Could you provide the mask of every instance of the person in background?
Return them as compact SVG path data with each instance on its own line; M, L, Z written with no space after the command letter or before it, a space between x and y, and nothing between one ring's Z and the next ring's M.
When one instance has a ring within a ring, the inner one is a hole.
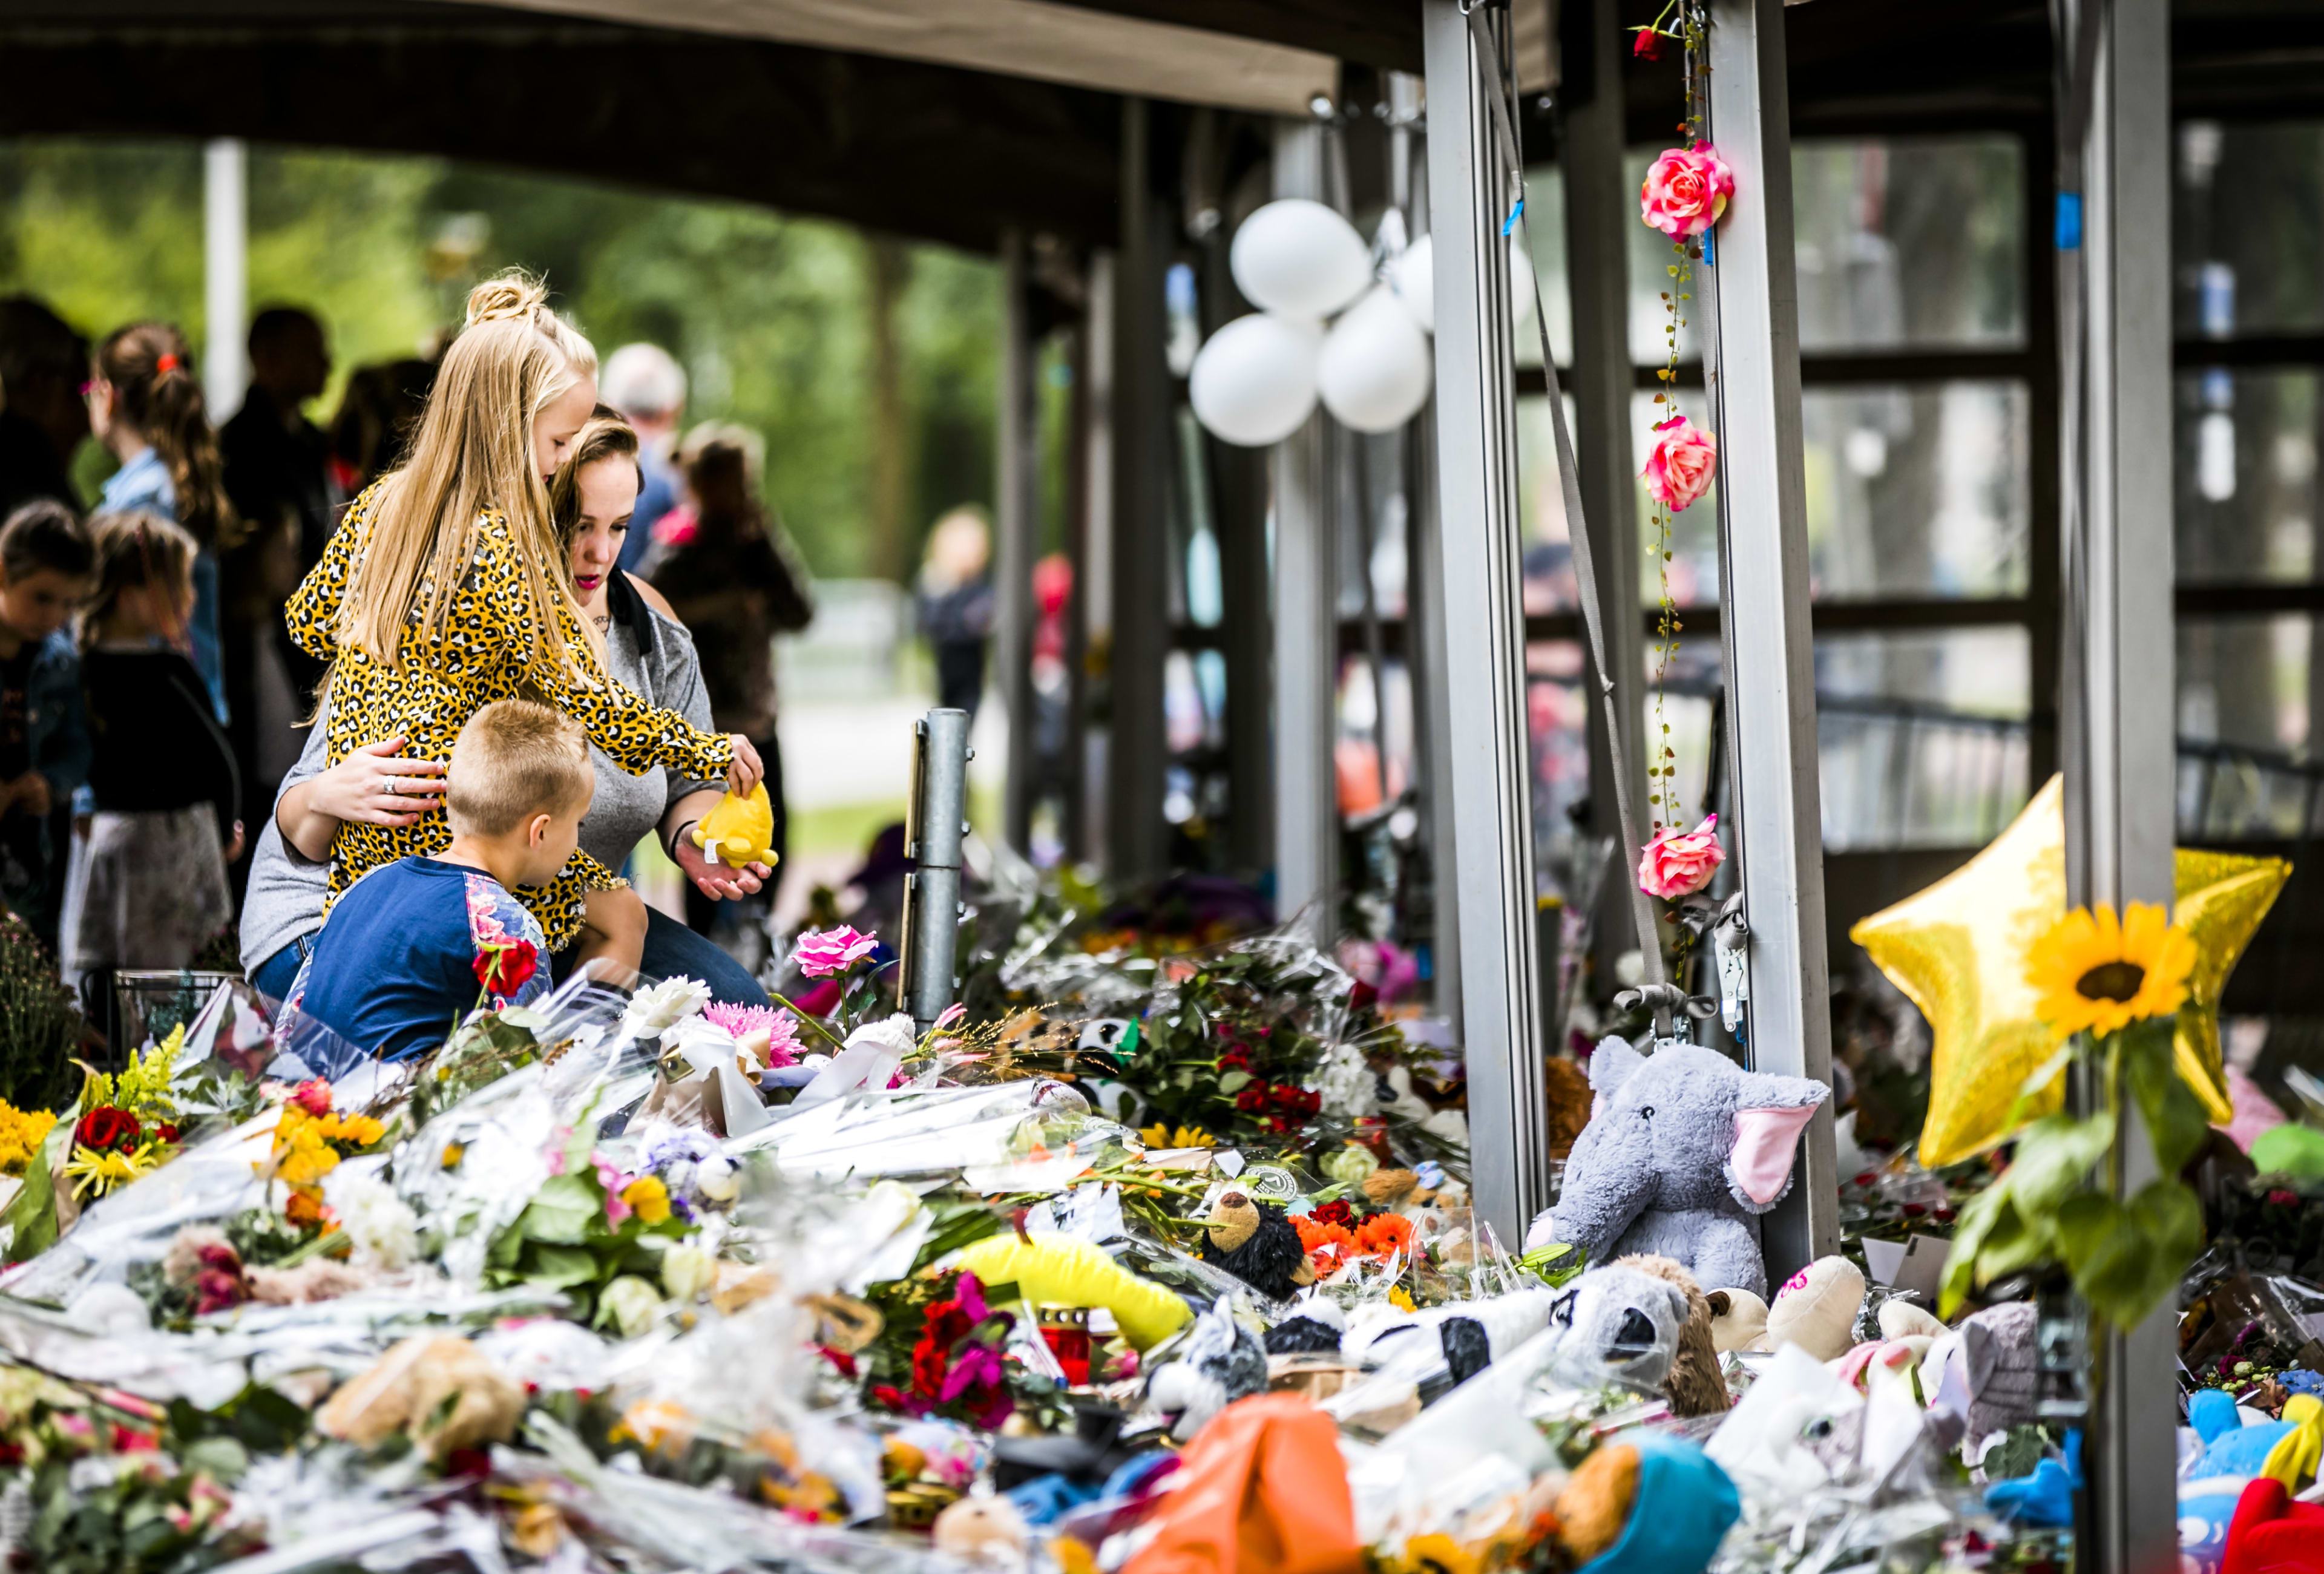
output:
M196 596L194 575L199 551L191 533L151 513L100 514L92 520L97 589L80 621L81 678L92 748L88 784L96 811L68 878L61 924L63 972L99 1023L110 1019L105 978L112 969L184 969L233 918L226 869L240 852L239 788L234 759L200 676L181 650Z
M606 361L600 383L603 400L622 414L639 436L643 483L619 566L625 572L638 572L651 545L655 525L681 502L682 480L672 456L687 392L687 375L673 356L657 345L641 342L620 346Z
M0 301L0 520L11 516L26 502L45 498L61 502L78 513L84 506L69 476L73 456L89 431L88 410L78 393L89 364L89 344L41 301L19 295Z
M772 645L775 635L805 629L814 613L806 572L758 497L762 446L755 433L715 422L696 428L687 437L680 455L692 500L661 519L643 575L668 600L674 616L693 633L715 727L750 738L762 759L774 822L775 879L768 882L767 901L781 878L788 830L777 727L778 701ZM714 901L689 882L685 892L687 924L699 934L712 934L723 914L738 922L746 903Z
M198 547L191 568L195 598L187 624L191 656L221 723L228 719L220 642L218 554L237 545L243 531L223 484L223 465L190 348L180 330L169 324L144 321L115 331L100 347L88 393L90 430L119 459L121 467L104 485L99 509L113 514L142 510L182 527Z
M88 778L90 750L80 692L78 651L66 627L91 587L95 553L88 529L70 508L51 498L20 507L0 527L0 897L54 948L63 875L56 815Z
M355 368L349 377L328 431L330 473L339 495L351 500L401 462L410 435L418 427L436 376L437 363L430 359L412 358Z
M248 533L232 550L220 553L221 641L231 739L246 797L240 817L253 824L272 801L280 763L272 774L262 769L260 677L266 645L274 647L291 686L294 713L306 714L326 669L289 640L279 610L327 544L341 501L329 475L327 440L302 408L323 392L332 367L321 326L312 315L296 308L274 307L256 314L247 341L252 381L242 409L219 432L225 491Z
M984 678L985 649L994 618L994 593L988 572L991 552L990 529L981 511L961 506L941 518L930 532L918 587L917 611L920 631L932 647L936 670L939 706L966 711L973 719L980 704Z

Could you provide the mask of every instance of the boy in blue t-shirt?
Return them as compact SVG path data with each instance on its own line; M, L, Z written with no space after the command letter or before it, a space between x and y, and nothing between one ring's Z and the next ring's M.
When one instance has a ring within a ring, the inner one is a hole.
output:
M411 856L374 870L346 891L333 907L290 993L290 1005L362 1050L391 1061L413 1057L441 1045L458 1018L485 998L494 1008L527 1003L549 988L549 975L543 931L511 889L549 883L571 856L595 786L586 735L579 723L547 706L514 699L484 706L460 731L448 763L446 812L454 840L435 857Z

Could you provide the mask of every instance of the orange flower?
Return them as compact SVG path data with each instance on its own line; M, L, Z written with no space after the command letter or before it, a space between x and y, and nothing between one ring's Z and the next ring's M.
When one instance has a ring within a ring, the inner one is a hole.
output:
M323 1222L325 1211L319 1188L310 1185L293 1185L284 1209L284 1218L292 1225L303 1229Z
M1296 1216L1293 1220L1312 1266L1318 1276L1328 1276L1355 1254L1356 1238L1345 1226Z
M1358 1249L1366 1255L1385 1256L1392 1252L1407 1249L1413 1229L1412 1220L1398 1214L1383 1212L1365 1221L1356 1231L1355 1240Z

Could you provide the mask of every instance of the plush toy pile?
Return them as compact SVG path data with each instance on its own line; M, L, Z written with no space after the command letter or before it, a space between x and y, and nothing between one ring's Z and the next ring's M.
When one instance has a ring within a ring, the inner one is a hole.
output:
M625 994L577 981L530 1009L472 1015L432 1056L403 1068L349 1057L312 1023L275 1022L238 986L55 1118L0 1108L10 1268L0 1281L0 1545L11 1565L66 1571L330 1569L811 1569L1561 1570L1596 1574L2030 1565L2057 1553L2075 1457L2038 1417L2034 1308L2005 1301L1947 1325L1836 1256L1768 1291L1756 1222L1789 1185L1798 1129L1825 1090L1741 1072L1709 1051L1601 1045L1591 1060L1599 1108L1576 1143L1563 1195L1519 1256L1470 1210L1458 1069L1411 1045L1334 960L1277 936L1180 958L1082 947L1032 924L981 962L967 999L923 1033L882 1001L874 936L832 931L801 942L798 1004L735 1011L682 979ZM2205 1408L2208 1504L2236 1487L2221 1535L2277 1540L2304 1528L2324 1409L2293 1400L2261 1426Z

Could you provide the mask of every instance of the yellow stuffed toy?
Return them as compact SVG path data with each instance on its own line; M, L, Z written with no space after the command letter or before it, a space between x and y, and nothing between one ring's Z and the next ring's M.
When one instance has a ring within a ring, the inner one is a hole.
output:
M729 793L694 825L690 837L696 846L737 870L758 861L772 866L777 859L772 851L773 815L766 787L762 781L746 799Z

